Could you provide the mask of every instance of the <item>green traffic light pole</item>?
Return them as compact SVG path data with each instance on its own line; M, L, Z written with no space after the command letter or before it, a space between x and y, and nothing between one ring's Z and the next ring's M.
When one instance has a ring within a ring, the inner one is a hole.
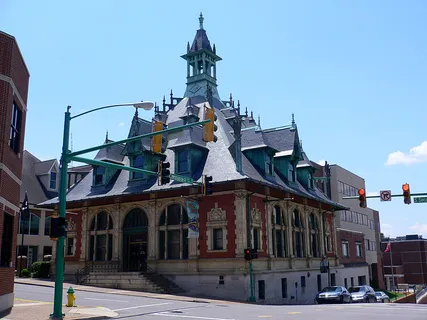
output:
M131 103L110 105L90 110L71 117L69 105L65 113L62 152L60 164L59 208L59 217L66 218L66 205L67 175L68 165L72 160L85 163L118 169L155 175L159 174L156 172L136 168L79 157L76 156L83 154L120 144L136 141L142 138L150 137L161 134L180 131L192 126L203 125L210 122L210 119L197 122L155 132L141 135L93 147L79 151L74 152L70 152L69 147L70 124L71 120L80 116L99 110L116 107L133 106L136 108L142 108L146 110L151 110L153 106L153 102L140 102L136 103ZM63 319L64 315L62 312L64 265L64 236L58 237L56 249L56 272L54 294L54 308L53 312L50 316L51 320Z

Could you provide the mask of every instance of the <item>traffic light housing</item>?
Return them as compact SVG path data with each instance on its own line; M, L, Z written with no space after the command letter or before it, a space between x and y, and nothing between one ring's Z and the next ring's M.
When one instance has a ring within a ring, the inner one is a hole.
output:
M366 198L366 194L365 189L359 189L358 191L359 197L360 204L359 202L359 204L361 208L366 208L367 206Z
M245 260L249 261L254 259L258 258L258 254L256 249L247 248L245 249L244 250L244 256Z
M248 260L252 260L252 258L251 249L245 249L244 252L244 256L245 260L250 261Z
M217 131L217 127L215 124L216 119L217 121L217 116L215 115L214 108L211 108L205 107L205 119L203 120L212 120L208 123L204 124L204 133L203 138L205 142L217 142L217 137L213 133Z
M211 195L213 192L213 187L211 181L214 179L212 178L214 177L205 175L204 177L203 192L204 195Z
M410 188L409 184L406 183L402 185L402 186L403 193L404 203L409 205L411 202Z
M68 224L65 218L63 217L55 216L51 216L50 221L50 237L52 240L56 240L60 237L63 236L65 237L67 233L66 231L67 225Z
M159 171L158 169L159 177L159 185L163 185L169 183L170 181L170 170L167 168L170 168L170 164L169 162L165 162L163 159L159 161Z
M159 134L152 137L152 152L156 153L160 153L163 151L162 148L162 134ZM164 124L163 123L159 121L155 121L153 125L153 132L155 132L162 131L163 129Z

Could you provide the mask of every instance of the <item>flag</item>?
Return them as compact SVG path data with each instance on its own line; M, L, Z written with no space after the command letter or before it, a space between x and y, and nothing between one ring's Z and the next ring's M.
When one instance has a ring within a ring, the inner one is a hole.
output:
M25 197L20 210L21 218L24 219L28 218L29 216L29 209L27 193L26 192Z
M385 253L389 252L391 249L391 242L389 241L386 248L384 252Z

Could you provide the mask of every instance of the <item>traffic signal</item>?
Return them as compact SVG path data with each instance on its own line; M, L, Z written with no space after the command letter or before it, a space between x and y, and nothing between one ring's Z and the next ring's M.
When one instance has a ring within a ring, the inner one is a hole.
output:
M360 204L359 204L361 208L366 208L367 206L366 198L366 194L365 189L359 189L358 191Z
M213 187L211 181L213 180L212 176L208 176L206 174L204 177L203 194L206 195L211 195L213 192Z
M215 115L214 108L209 108L205 107L205 119L203 120L211 120L210 122L205 124L204 127L204 141L207 142L216 142L217 138L214 134L215 131L217 131L217 127L215 124L216 119L217 121L217 116Z
M250 261L248 260L252 260L252 256L251 249L245 249L244 252L244 256L245 260Z
M152 152L157 153L161 153L162 151L162 134L159 134L152 137ZM163 123L159 121L155 121L153 125L153 132L163 131Z
M409 205L411 202L410 188L409 184L406 183L402 185L403 195L404 199L404 203Z
M256 249L246 248L248 249L244 249L244 256L245 260L249 261L254 259L258 258L258 254Z
M52 240L56 240L60 237L62 236L66 237L66 232L67 222L65 218L63 217L55 216L51 216L50 221L50 237Z
M160 160L159 163L159 171L158 169L159 177L159 184L162 185L166 184L170 182L170 171L168 168L170 167L170 163L163 160Z

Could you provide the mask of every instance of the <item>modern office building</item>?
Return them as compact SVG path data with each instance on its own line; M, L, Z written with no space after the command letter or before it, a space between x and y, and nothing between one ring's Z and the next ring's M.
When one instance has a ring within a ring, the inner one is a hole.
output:
M0 31L0 236L0 312L9 309L13 306L14 294L15 255L16 251L16 233L20 209L20 191L23 155L29 79L29 73L15 38L10 35Z
M317 171L314 176L323 177L317 180L317 186L327 194L330 199L343 205L350 209L340 211L335 213L335 223L337 235L338 246L341 250L340 260L345 268L341 273L341 284L355 285L370 284L375 287L382 288L384 287L382 272L380 244L380 229L379 212L370 208L360 208L358 199L343 199L343 197L350 196L358 196L358 189L366 189L364 179L344 168L336 164L330 165L326 163L324 166L317 165Z

